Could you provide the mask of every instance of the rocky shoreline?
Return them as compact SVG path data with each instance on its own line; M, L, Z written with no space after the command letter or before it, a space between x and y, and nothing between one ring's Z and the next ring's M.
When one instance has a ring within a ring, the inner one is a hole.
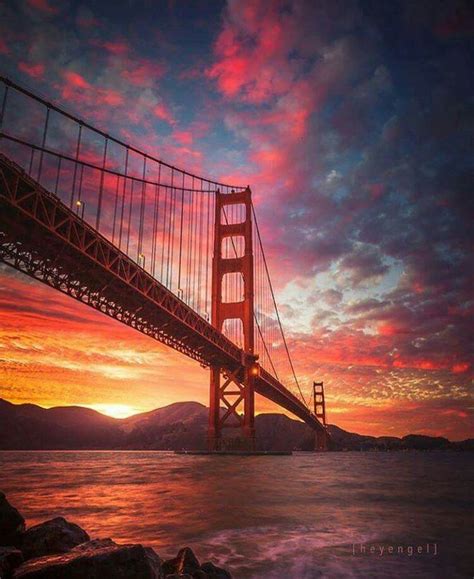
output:
M191 549L187 547L180 549L176 557L169 560L163 560L152 548L137 544L119 545L109 538L103 539L93 539L79 526L61 517L57 517L26 529L24 518L16 508L9 503L4 493L0 492L0 579L178 579L231 579L231 573L208 562L201 564Z

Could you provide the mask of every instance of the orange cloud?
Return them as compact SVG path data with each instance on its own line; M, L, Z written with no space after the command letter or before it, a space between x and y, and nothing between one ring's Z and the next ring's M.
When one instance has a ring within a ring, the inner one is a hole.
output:
M452 368L453 373L457 374L459 373L463 373L468 371L471 365L470 364L466 362L467 363L458 363L453 365Z

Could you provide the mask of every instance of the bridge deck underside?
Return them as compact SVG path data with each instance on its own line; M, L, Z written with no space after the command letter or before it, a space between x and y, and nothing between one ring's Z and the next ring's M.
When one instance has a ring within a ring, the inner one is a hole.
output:
M0 154L0 260L36 279L142 332L198 361L205 366L218 366L230 372L240 369L243 378L242 351L222 334L132 260L80 218L57 198L24 173L21 168ZM256 382L256 391L294 414L316 430L325 430L320 422L293 394L263 369Z

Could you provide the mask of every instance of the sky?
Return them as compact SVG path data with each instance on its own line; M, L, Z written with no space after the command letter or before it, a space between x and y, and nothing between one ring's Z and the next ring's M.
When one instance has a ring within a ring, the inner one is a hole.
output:
M296 372L307 394L312 380L324 380L329 422L362 434L400 436L415 432L461 439L473 436L472 403L473 285L472 236L473 117L472 112L473 12L469 2L276 1L269 0L92 2L71 0L8 0L0 6L0 57L2 73L112 134L171 163L217 179L251 185L275 289ZM30 402L46 406L78 404L121 417L183 400L208 401L208 372L192 361L121 324L5 266L0 266L0 396L15 403ZM258 412L281 411L270 403L258 397Z

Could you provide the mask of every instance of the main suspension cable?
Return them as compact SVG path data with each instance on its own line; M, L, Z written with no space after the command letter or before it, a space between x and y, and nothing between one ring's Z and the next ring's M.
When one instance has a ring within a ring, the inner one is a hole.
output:
M296 374L283 329L279 312L270 276L265 253L263 247L260 232L253 203L251 205L259 243L265 268L267 278L276 315L284 345L295 382L297 386L302 399L308 409L309 405L303 394L298 380Z

